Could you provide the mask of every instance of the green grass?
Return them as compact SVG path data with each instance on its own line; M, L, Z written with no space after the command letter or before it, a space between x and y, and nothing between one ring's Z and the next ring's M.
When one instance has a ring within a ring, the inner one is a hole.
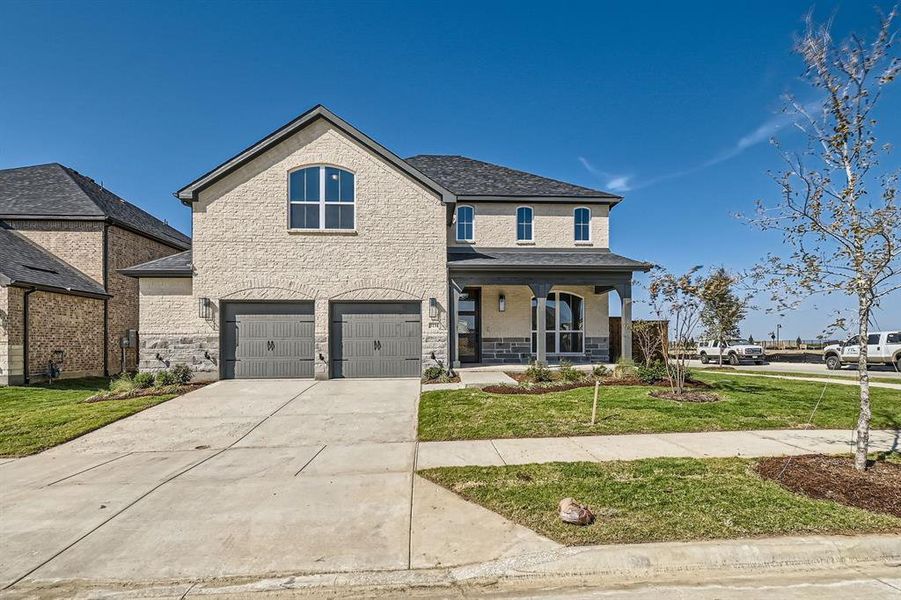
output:
M750 469L754 462L746 459L718 459L664 458L625 462L536 464L499 467L449 467L419 471L420 475L464 497L558 542L571 545L631 543L796 535L854 534L901 531L901 519L841 505L834 502L814 500L791 492L772 482L763 480ZM567 496L590 506L598 517L594 525L583 527L564 524L558 519L557 504Z
M101 378L79 379L58 381L50 385L40 385L25 387L0 387L0 457L21 456L35 453L62 443L174 397L170 395L86 403L85 399L108 387L108 380Z
M597 424L590 426L593 387L541 395L510 395L490 394L477 389L430 391L422 394L419 411L419 436L421 440L478 439L640 433L715 431L766 429L788 429L805 426L825 384L762 377L736 376L701 371L695 373L698 378L711 384L723 400L715 403L682 403L652 398L647 394L651 388L642 386L610 386L601 388ZM858 411L857 387L829 384L812 421L812 427L846 429L855 427ZM872 428L892 429L901 427L901 390L871 388L871 398L873 415Z

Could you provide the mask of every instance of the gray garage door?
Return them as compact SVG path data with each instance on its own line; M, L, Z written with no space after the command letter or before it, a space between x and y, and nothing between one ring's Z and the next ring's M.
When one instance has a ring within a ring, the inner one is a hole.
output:
M290 303L225 303L223 336L224 377L229 378L313 378L314 336L313 302Z
M421 349L421 320L419 303L336 303L332 305L330 336L330 347L333 377L418 377L420 373Z

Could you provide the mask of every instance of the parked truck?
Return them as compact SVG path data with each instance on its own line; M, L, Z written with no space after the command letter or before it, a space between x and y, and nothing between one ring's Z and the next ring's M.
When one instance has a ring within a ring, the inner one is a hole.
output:
M867 340L867 365L886 365L893 366L896 370L901 371L901 332L896 330L868 333ZM839 369L845 364L857 364L861 353L861 347L859 336L854 336L842 343L825 346L823 358L828 369L833 370Z
M746 361L752 361L757 365L763 364L765 357L764 349L760 346L741 339L733 339L731 340L703 340L698 344L697 352L702 364L707 364L711 361L719 362L721 355L724 361L732 365L736 365Z

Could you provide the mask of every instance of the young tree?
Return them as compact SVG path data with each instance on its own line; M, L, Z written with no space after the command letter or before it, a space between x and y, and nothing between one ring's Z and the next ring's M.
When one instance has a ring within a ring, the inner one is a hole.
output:
M642 363L648 367L661 352L661 340L666 337L666 323L661 321L641 320L633 322L633 335Z
M733 289L737 279L721 267L712 272L702 283L700 287L700 296L703 304L700 317L706 335L721 344L728 338L739 337L739 325L747 313L747 299L739 298L735 293ZM719 352L719 363L722 367L723 359L722 352Z
M684 392L687 369L687 361L692 351L689 343L699 322L702 303L699 295L704 279L697 274L701 267L697 266L682 275L673 275L660 268L653 269L648 289L651 307L659 319L669 321L669 336L661 336L662 350L672 393L680 397ZM668 341L671 336L673 340L673 345Z
M887 296L899 290L901 246L901 211L896 203L898 170L880 168L880 160L886 158L891 148L878 142L876 134L876 109L884 89L895 80L901 68L901 60L893 51L895 10L884 16L872 42L853 35L839 44L832 39L828 26L815 26L808 15L806 30L794 48L806 65L805 78L823 99L815 111L792 97L788 100L799 117L797 125L806 135L809 143L806 152L794 153L779 148L787 167L775 177L781 189L781 201L774 206L759 204L755 222L761 229L779 231L792 252L786 257L769 256L760 270L781 307L796 306L801 299L816 294L844 294L855 299L858 334L866 339L873 309ZM859 470L866 470L871 416L866 344L862 344L858 360L859 398L855 466Z

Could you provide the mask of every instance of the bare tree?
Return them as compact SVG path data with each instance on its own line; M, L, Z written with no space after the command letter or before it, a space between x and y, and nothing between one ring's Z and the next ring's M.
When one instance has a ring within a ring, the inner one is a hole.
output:
M642 363L646 366L650 366L654 359L661 354L661 342L666 336L666 321L639 320L633 322L633 327L632 331L636 346L641 358Z
M894 81L901 70L901 59L893 53L895 8L887 15L881 15L881 24L872 42L853 35L839 44L833 40L828 25L816 26L809 14L806 29L794 47L806 64L805 79L823 98L815 110L790 96L789 103L798 116L798 128L807 135L808 145L805 152L790 152L778 146L787 167L774 177L781 188L781 202L769 207L759 203L755 222L761 229L780 231L792 254L785 258L770 255L758 271L776 292L773 298L782 308L790 307L815 294L843 294L856 299L858 333L862 341L858 364L860 410L857 426L855 468L866 470L871 415L866 342L873 309L886 297L899 289L901 245L901 212L896 204L898 170L880 168L880 160L889 155L890 146L878 143L876 133L876 109L885 87Z
M701 314L701 322L705 329L706 335L716 340L718 344L722 344L726 339L739 336L739 324L747 314L748 298L741 298L735 293L734 288L737 282L737 276L728 273L725 268L721 267L712 272L703 282L700 288L700 296L703 303ZM719 365L723 363L723 351L719 353Z
M670 337L661 335L662 349L672 393L680 397L684 392L687 370L687 361L692 351L689 343L699 322L702 303L700 297L700 290L703 284L703 279L698 273L702 267L696 266L683 275L673 275L658 267L653 272L648 288L651 307L660 320L669 319ZM671 345L668 337L674 338Z

